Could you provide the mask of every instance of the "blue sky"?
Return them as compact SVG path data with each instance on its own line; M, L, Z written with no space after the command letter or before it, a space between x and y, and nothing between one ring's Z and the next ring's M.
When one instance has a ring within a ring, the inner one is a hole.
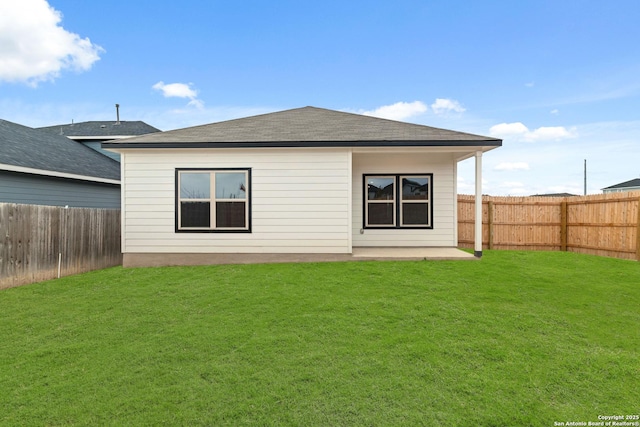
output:
M589 1L559 0L517 1L321 1L126 1L23 0L0 3L0 118L35 127L82 121L115 119L115 102L120 104L121 120L141 120L166 130L309 105L371 115L503 138L504 145L484 156L484 193L496 195L524 195L554 192L583 193L583 159L588 163L588 193L599 193L601 188L640 176L640 3L636 0ZM473 193L473 165L467 161L460 164L459 192Z

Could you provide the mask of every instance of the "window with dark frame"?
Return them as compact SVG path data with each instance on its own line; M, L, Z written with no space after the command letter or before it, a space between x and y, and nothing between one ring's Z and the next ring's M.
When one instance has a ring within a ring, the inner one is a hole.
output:
M250 232L250 169L176 169L176 231L207 232Z
M433 174L384 174L379 175L364 175L364 211L363 216L364 228L433 228L432 217L433 213L432 194Z

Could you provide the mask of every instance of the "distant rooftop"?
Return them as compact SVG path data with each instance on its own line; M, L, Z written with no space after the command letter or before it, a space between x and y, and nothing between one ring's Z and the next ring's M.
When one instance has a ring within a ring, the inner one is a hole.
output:
M566 193L549 193L545 194L535 194L531 196L533 197L570 197L577 196L576 194Z
M28 127L0 119L0 165L7 165L0 168L10 170L16 167L55 172L119 181L120 177L120 163L68 138Z
M136 136L159 132L160 130L142 121L88 121L83 122L42 127L37 129L45 132L68 137L105 137L130 136Z
M621 183L607 187L603 188L603 190L611 189L635 187L640 187L640 178L635 178L637 179L632 179L632 180Z

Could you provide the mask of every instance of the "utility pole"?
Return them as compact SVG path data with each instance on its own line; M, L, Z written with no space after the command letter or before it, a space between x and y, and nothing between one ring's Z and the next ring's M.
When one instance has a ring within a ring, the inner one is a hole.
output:
M586 197L587 193L587 161L588 160L584 159L584 194Z

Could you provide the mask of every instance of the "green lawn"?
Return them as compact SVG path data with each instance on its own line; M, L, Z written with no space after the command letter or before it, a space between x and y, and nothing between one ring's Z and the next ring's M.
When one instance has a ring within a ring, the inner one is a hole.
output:
M555 422L598 421L598 416L640 413L640 263L566 253L487 251L481 261L366 262L127 269L116 268L0 291L0 425L99 425L416 426L553 426Z

